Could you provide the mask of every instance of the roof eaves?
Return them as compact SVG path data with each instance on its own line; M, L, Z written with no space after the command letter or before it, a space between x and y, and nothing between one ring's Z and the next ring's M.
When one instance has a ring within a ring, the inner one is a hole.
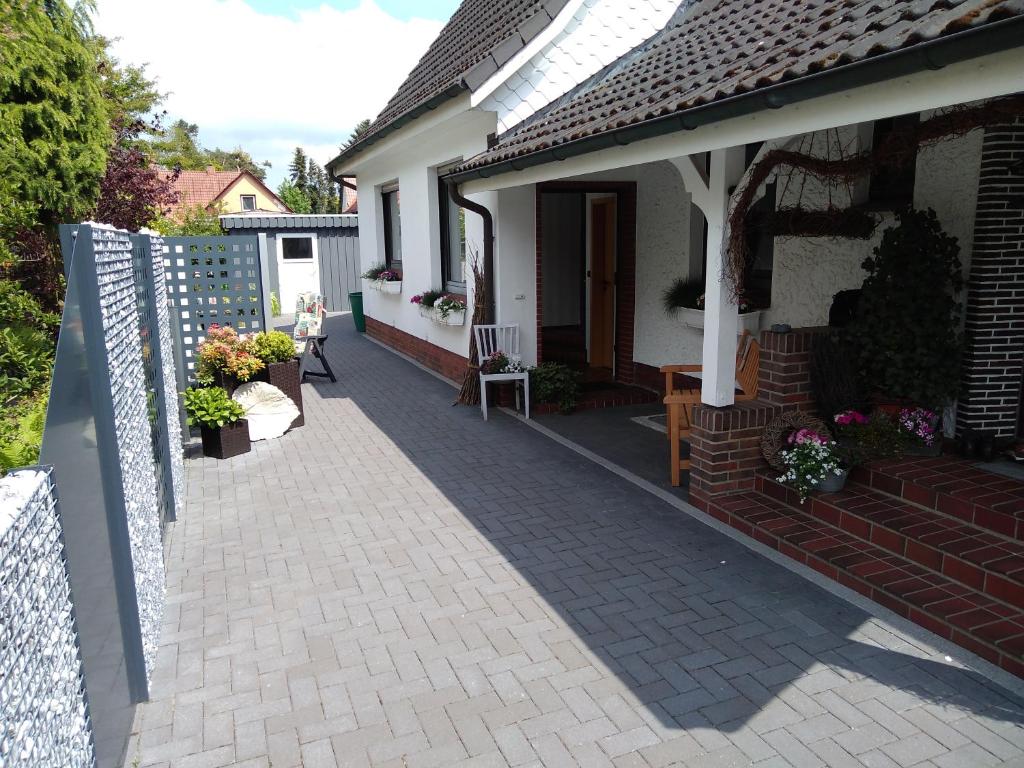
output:
M797 102L926 70L940 69L950 64L1018 47L1024 36L1024 15L1002 20L842 66L682 110L678 112L558 144L494 162L454 171L449 178L456 183L481 178L488 178L643 140L675 132L694 129L714 122L781 107Z
M334 167L340 163L351 159L419 117L437 108L446 102L462 94L467 89L463 80L449 86L445 91L418 105L397 118L376 132L343 149L334 159L328 162L327 167L333 177L338 178L334 172Z

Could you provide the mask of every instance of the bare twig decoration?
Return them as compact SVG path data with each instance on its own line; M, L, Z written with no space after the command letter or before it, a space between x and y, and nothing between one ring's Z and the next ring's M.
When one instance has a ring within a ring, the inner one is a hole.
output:
M477 325L484 323L487 303L485 275L480 264L479 252L472 248L467 248L470 252L469 260L473 278L474 288L472 321L466 373L458 398L458 403L465 405L478 405L480 401L480 389L479 368L475 329Z
M830 185L842 183L847 185L881 167L902 168L915 160L917 148L962 136L978 128L1012 120L1024 114L1024 95L1017 94L972 106L956 107L916 124L895 129L877 146L857 154L837 158L813 156L802 151L779 149L767 151L750 170L749 177L730 213L728 238L724 272L735 293L742 290L749 257L745 235L744 222L762 184L778 169L786 167L802 171L804 176L813 176ZM850 217L851 209L831 209L817 213L815 225L819 229L841 237L850 231L862 234L865 222L861 216ZM798 209L786 212L780 212L794 230L793 234L810 234L807 212ZM825 220L830 217L837 219L836 227L828 227Z

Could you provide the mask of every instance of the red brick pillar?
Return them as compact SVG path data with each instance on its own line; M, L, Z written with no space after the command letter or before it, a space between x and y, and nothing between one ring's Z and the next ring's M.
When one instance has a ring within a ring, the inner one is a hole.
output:
M767 423L782 410L776 406L757 399L721 408L702 405L696 407L690 438L690 453L691 461L689 494L691 503L707 512L709 500L718 495L753 489L757 470L765 464L760 451L761 436Z
M767 403L777 406L783 411L797 409L811 412L816 411L811 392L810 354L815 338L825 332L828 328L801 328L785 333L765 331L761 335L761 352L758 397Z

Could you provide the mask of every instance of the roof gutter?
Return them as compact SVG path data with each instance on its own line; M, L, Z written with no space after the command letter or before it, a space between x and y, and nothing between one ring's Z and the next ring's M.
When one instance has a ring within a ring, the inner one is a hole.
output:
M680 131L684 131L770 109L777 109L794 103L923 71L941 69L948 65L1021 46L1024 35L1024 16L1018 16L854 63L672 114L575 140L474 169L453 173L450 178L456 183L488 178Z
M462 94L468 88L462 80L451 85L445 90L401 115L391 122L372 134L343 149L337 157L327 163L327 167L333 179L337 181L345 174L335 175L334 166L339 163L350 160L370 147L428 112L432 111L452 99Z

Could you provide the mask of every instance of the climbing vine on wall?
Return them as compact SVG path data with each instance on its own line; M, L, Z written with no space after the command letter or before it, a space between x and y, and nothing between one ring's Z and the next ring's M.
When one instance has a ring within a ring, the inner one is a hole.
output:
M848 185L880 168L902 168L915 161L919 148L963 136L978 128L1012 120L1024 114L1024 95L1018 94L970 106L957 106L920 122L896 128L877 146L856 154L835 158L815 156L801 151L778 149L767 151L751 168L747 182L740 192L729 216L729 237L725 262L725 277L736 290L743 285L749 259L744 223L761 186L776 171L787 168L805 173L829 185L842 184ZM766 223L776 235L866 237L874 230L875 220L869 213L855 208L831 208L821 211L809 211L799 207L778 210Z

